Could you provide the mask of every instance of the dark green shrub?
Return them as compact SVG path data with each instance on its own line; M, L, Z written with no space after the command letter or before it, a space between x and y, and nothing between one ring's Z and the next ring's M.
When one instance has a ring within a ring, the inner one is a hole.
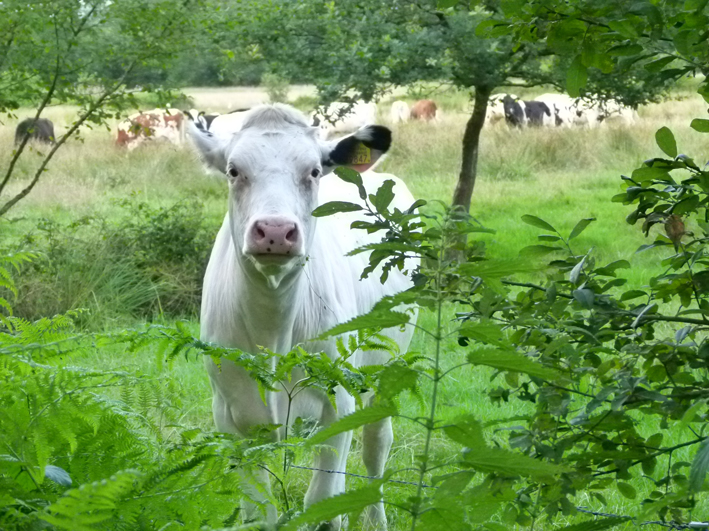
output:
M25 268L18 282L20 296L15 307L16 314L29 320L64 313L72 309L85 308L91 310L78 319L83 326L106 326L106 321L127 318L151 318L157 315L193 316L198 313L203 273L216 229L205 225L202 205L197 201L185 200L167 207L152 207L148 203L133 198L118 202L123 212L118 219L110 220L100 215L84 217L65 223L43 219L39 222L36 229L24 237L22 246L38 251L41 257Z

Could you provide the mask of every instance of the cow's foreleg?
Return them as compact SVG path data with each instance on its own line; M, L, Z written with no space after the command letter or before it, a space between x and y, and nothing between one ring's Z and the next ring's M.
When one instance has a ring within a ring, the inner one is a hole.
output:
M377 422L363 426L362 445L362 457L369 476L381 477L385 469L386 463L393 441L393 434L391 418L387 418ZM387 523L383 501L369 506L364 515L364 528L382 530L386 529Z
M345 472L352 436L352 432L346 432L337 435L326 441L315 455L314 466L317 470L313 472L312 480L305 497L304 504L306 508L322 500L344 492L345 488L345 475L338 473L327 472L325 471ZM354 398L338 387L336 401L338 408L336 413L327 399L323 397L323 413L321 417L321 423L323 427L328 426L338 418L352 413L355 409ZM341 528L341 518L337 517L320 528L335 531Z

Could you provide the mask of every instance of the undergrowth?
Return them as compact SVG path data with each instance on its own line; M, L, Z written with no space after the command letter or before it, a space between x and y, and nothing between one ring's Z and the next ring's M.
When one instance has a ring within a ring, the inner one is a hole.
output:
M109 219L99 213L64 222L44 218L16 244L17 248L33 248L40 256L24 267L17 284L22 294L15 306L15 315L32 320L82 308L89 310L76 315L75 322L81 327L98 328L142 318L153 319L159 316L197 316L199 308L202 278L216 229L206 223L202 205L198 201L186 199L165 207L155 207L135 196L115 202L122 214Z

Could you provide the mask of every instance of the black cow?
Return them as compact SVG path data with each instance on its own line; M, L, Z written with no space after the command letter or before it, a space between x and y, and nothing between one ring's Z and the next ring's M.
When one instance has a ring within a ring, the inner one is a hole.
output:
M546 115L550 121L551 120L552 114L546 103L538 101L524 101L527 123L531 126L540 126L545 125L544 118Z
M32 118L27 118L18 124L15 134L15 144L18 144L22 142L25 136L29 136L29 139L44 143L53 144L55 140L54 125L49 119L43 118L36 119Z
M525 109L525 103L517 100L508 95L506 95L502 100L506 123L509 125L517 127L521 127L526 124Z

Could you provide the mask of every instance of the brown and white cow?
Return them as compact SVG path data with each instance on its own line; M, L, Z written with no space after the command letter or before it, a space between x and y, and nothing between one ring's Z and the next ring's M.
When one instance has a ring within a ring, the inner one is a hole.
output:
M413 119L428 121L436 119L438 109L436 104L432 99L418 100L411 108L410 117Z
M183 113L175 109L154 109L147 111L142 111L132 115L118 124L116 141L117 145L132 150L146 142L158 140L165 141L178 145L184 143L184 131L183 126L184 118Z

